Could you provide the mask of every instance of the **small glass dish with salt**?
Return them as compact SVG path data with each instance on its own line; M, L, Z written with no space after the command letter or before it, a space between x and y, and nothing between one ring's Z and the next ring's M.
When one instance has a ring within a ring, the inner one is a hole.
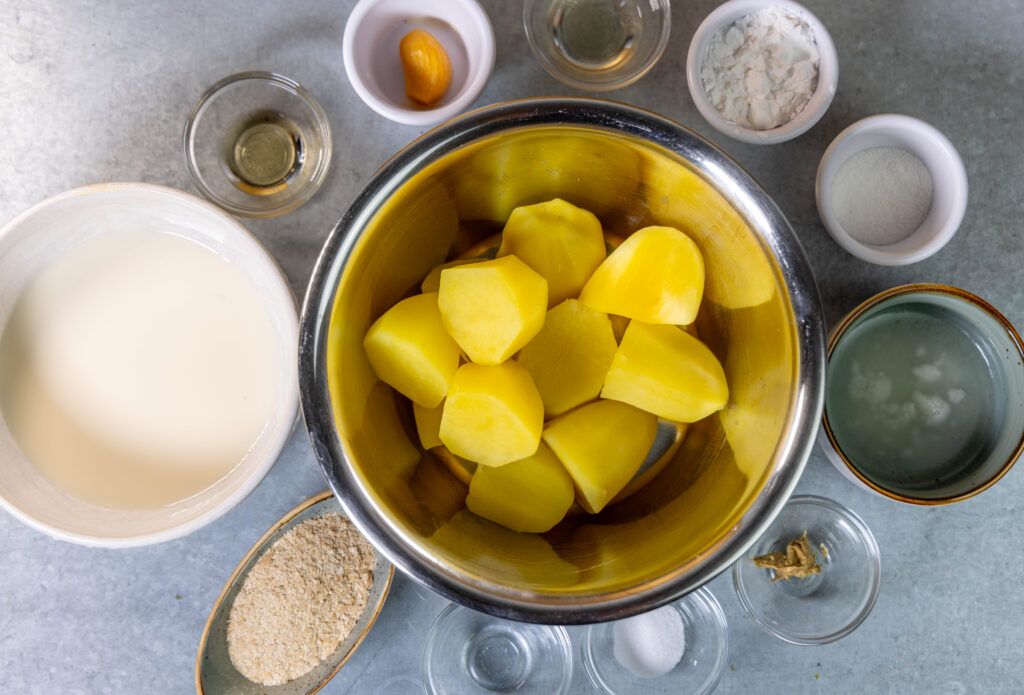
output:
M968 196L968 181L963 163L953 144L936 128L913 117L894 114L884 114L865 118L849 126L834 139L821 158L815 183L817 207L827 231L843 249L862 260L885 266L907 265L926 259L939 251L954 236L965 214Z
M613 622L592 625L587 628L581 648L584 667L592 683L601 691L610 694L636 692L672 695L704 695L714 690L723 676L728 660L727 622L723 610L714 595L706 588L702 587L676 602L637 616Z
M384 605L394 574L394 567L359 535L329 490L302 502L274 524L252 547L232 573L216 601L208 619L197 652L195 676L197 695L307 695L319 691L344 665L367 636ZM279 591L280 586L291 586L293 591Z

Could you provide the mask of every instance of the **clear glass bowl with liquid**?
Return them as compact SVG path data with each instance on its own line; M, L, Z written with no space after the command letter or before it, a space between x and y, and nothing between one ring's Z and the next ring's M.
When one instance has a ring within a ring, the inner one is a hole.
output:
M184 151L187 168L202 196L234 215L258 218L273 217L295 209L311 198L326 177L332 155L332 139L326 113L313 96L297 82L281 75L264 72L243 72L224 78L208 89L193 107L184 132Z
M549 73L566 84L582 89L601 91L621 88L638 80L650 70L662 55L666 45L671 25L669 0L526 0L524 4L523 21L526 36L536 58Z

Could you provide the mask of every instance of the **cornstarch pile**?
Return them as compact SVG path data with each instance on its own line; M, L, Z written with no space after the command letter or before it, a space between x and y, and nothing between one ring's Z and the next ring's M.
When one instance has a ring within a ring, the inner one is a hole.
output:
M836 216L840 224L849 235L864 244L883 245L898 242L913 233L925 220L931 208L933 195L933 181L927 168L921 160L912 153L897 147L876 147L852 154L839 168L833 181L831 194Z
M811 29L805 21L779 8L768 8L742 17L712 37L702 66L701 77L704 90L712 104L728 121L745 128L755 130L769 130L788 123L804 109L817 87L819 59L819 51Z
M247 678L263 685L279 685L305 674L330 655L350 632L368 602L375 561L374 550L344 515L334 513L307 520L291 529L272 545L254 565L233 603L227 629L228 652L233 665Z

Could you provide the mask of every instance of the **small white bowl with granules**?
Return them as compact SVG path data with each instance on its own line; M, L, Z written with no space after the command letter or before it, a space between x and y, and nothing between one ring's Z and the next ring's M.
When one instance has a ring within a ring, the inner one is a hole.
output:
M832 102L838 83L838 56L830 34L822 23L802 5L788 0L730 0L709 14L694 33L687 57L687 81L690 94L699 112L715 129L735 139L754 144L775 144L790 140L805 132L818 122Z
M197 655L195 676L198 695L260 695L271 692L281 695L306 695L317 692L339 671L367 635L382 607L393 577L394 569L363 537L343 513L337 499L328 491L310 498L286 514L259 539L235 569L215 603L202 636Z
M827 231L842 248L860 259L880 265L895 266L915 263L934 255L954 236L965 214L968 196L968 181L963 163L953 144L936 128L915 118L903 115L885 114L866 118L851 125L836 137L824 153L818 169L815 188L818 211Z

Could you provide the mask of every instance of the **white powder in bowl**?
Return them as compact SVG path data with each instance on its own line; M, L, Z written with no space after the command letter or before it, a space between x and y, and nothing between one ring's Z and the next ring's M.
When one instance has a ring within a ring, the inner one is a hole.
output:
M729 121L747 129L768 130L784 125L798 115L808 103L817 86L820 56L812 29L802 19L779 8L767 8L743 17L719 31L711 38L701 71L703 89L714 107Z
M677 610L671 606L666 606L656 610L617 622L613 628L613 652L617 661L636 675L644 677L661 676L671 671L680 660L685 649L685 638L683 622Z
M927 168L920 159L908 151L894 147L876 147L857 152L842 163L835 175L830 192L837 221L851 237L865 244L884 245L901 241L914 232L925 220L931 208L933 195L933 181Z

